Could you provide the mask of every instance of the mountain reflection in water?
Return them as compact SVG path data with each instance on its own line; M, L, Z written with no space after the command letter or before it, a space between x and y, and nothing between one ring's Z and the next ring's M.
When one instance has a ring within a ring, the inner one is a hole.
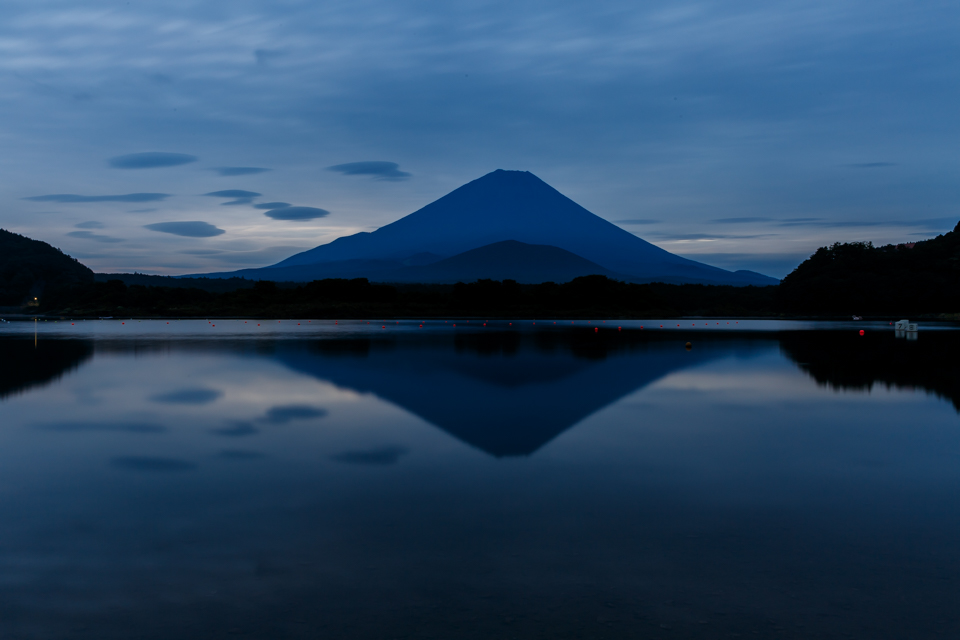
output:
M45 385L75 370L93 357L95 349L112 353L165 351L171 348L195 351L231 352L275 359L293 370L362 393L370 393L398 405L462 441L496 457L529 455L578 422L621 398L673 372L729 355L733 348L741 355L778 343L781 351L822 385L838 390L867 391L877 384L904 389L921 389L951 402L960 411L960 331L931 332L918 342L896 339L892 333L870 332L860 337L849 331L800 331L743 335L700 334L694 349L682 352L678 338L661 334L633 332L596 337L573 331L560 330L538 333L511 331L463 332L450 337L426 336L278 341L272 340L155 344L114 342L98 345L92 340L45 339L40 341L0 338L0 399ZM203 388L175 392L157 400L192 403L218 394Z
M89 340L52 340L34 341L34 339L0 337L0 400L12 395L25 392L35 387L40 387L56 380L65 374L77 368L92 357L94 352L94 342Z
M960 446L955 333L937 330L911 343L883 332L653 332L580 329L349 331L347 340L327 330L285 338L123 337L113 333L88 340L1 338L0 427L0 637L49 638L498 638L502 637L665 638L956 637L960 632Z
M292 369L361 393L371 393L406 409L462 441L496 457L530 455L564 431L600 409L670 373L720 357L730 346L730 341L705 342L688 353L678 341L641 340L639 336L585 340L582 333L561 331L539 334L512 332L464 333L449 341L435 339L319 341L303 345L278 344L273 357ZM748 348L750 343L741 341L741 347Z

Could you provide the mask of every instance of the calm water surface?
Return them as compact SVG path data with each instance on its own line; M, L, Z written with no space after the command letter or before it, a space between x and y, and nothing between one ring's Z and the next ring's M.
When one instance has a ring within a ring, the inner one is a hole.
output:
M165 321L111 321L0 324L0 638L936 638L960 637L960 334L947 327L924 329L917 340L898 338L886 323L837 325L732 321L568 322L413 322Z

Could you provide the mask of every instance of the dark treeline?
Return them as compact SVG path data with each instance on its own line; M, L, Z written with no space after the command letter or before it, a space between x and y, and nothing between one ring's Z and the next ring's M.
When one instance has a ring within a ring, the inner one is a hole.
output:
M564 284L548 283L527 286L511 280L499 281L483 280L452 285L395 285L373 284L364 279L328 279L297 286L281 286L269 281L258 281L251 287L221 293L193 288L127 285L118 280L88 283L44 298L41 310L49 313L75 317L122 316L199 317L206 316L351 318L356 317L436 317L454 315L497 317L586 317L637 318L684 315L723 316L770 316L776 314L776 287L747 287L624 283L601 276L586 276Z
M915 243L875 247L870 243L839 243L820 249L783 280L779 288L778 305L784 313L817 315L824 314L893 315L960 313L960 223L954 230L932 239Z
M95 273L95 281L104 283L114 280L119 280L128 286L139 285L150 287L185 288L194 288L209 292L222 293L247 288L252 288L257 281L238 277L224 278L184 277L150 275L138 273ZM279 286L294 287L295 283L283 283Z
M0 306L13 311L78 316L135 316L193 317L210 316L353 318L364 317L434 317L456 315L492 317L587 317L636 318L678 316L805 316L826 317L873 316L926 317L960 313L960 225L953 231L923 242L875 247L869 243L836 244L821 248L775 287L748 287L625 283L599 276L581 277L567 283L519 284L511 280L484 280L453 285L373 284L364 279L329 279L306 284L228 279L185 279L137 274L96 274L50 245L0 230Z

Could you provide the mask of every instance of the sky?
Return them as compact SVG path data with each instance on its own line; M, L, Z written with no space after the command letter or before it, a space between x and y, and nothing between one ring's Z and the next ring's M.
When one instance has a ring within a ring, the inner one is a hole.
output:
M335 1L75 2L5 0L0 6L0 227L51 243L98 271L181 274L264 266L344 235L377 229L496 169L528 170L596 214L671 252L728 269L750 269L781 278L819 247L839 241L911 242L951 230L960 220L960 4L954 1L819 0L736 2L553 1Z

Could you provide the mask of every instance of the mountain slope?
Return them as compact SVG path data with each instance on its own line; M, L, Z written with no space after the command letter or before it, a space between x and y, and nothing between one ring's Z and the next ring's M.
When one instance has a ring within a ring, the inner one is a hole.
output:
M28 298L41 297L44 292L51 292L77 284L93 282L95 276L91 270L66 254L46 243L0 229L0 306L13 306L25 303Z
M501 280L512 279L522 283L536 284L549 281L561 283L569 281L577 277L597 274L616 279L624 279L616 274L565 250L549 246L525 244L511 239L471 250L426 266L407 267L382 277L394 282L448 283L471 282L481 279Z
M586 210L529 172L497 170L465 185L404 218L370 233L357 233L295 255L264 270L258 277L277 279L268 272L272 269L356 260L401 261L416 254L428 253L446 257L502 241L513 240L529 244L559 247L611 271L641 279L718 284L776 284L777 280L749 272L731 272L677 256L647 242Z

